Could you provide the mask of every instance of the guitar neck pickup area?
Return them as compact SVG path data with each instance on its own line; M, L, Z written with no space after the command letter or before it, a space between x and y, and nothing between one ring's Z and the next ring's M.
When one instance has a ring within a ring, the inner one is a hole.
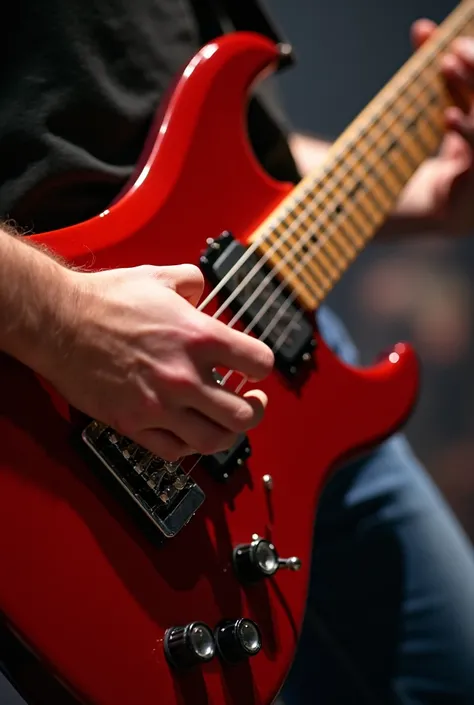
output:
M276 368L287 378L292 381L299 377L302 372L306 373L311 363L315 346L314 325L306 312L302 309L277 274L268 265L257 251L252 252L233 237L231 233L226 232L214 240L208 240L208 247L200 258L200 265L206 277L211 284L220 288L219 299L222 309L227 301L227 308L234 314L231 321L231 326L241 320L245 331L264 341L274 351Z

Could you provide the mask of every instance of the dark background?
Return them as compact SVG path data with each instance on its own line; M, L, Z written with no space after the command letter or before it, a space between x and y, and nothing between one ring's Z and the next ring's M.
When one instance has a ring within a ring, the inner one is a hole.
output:
M473 311L474 238L440 238L424 236L407 238L397 243L373 243L359 259L330 296L329 302L343 318L361 351L363 362L369 364L379 352L398 339L410 340L416 347L423 361L423 391L417 410L407 429L414 448L448 499L474 541L474 354ZM446 0L289 0L266 0L266 5L297 52L297 65L279 78L283 103L294 127L332 139L340 133L407 59L411 51L409 33L411 22L422 16L441 21L457 4Z

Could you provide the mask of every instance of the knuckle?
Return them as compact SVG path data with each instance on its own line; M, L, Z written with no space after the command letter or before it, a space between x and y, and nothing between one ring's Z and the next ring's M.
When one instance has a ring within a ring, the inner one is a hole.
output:
M186 341L188 348L207 348L215 344L215 336L212 331L211 327L204 316L193 316L193 320L187 327L185 333Z
M196 380L191 370L183 365L181 366L178 365L174 366L170 366L160 371L160 376L164 385L173 391L178 391L181 393L194 389L196 385Z
M136 267L136 271L146 276L156 276L159 271L159 268L153 265L149 264L143 264Z
M193 264L183 264L182 267L186 268L186 274L191 278L195 279L198 284L204 284L204 277L200 268Z

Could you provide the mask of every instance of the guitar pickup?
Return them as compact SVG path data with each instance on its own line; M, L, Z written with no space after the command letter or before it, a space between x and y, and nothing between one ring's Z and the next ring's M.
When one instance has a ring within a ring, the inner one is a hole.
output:
M228 450L219 452L206 456L202 456L200 463L211 475L215 479L222 482L227 481L230 477L238 468L243 466L247 460L251 455L251 448L248 437L244 434L240 434L232 447Z
M229 308L249 329L256 338L263 340L272 348L275 356L275 367L292 383L304 379L313 366L313 355L316 343L314 336L314 325L276 276L262 264L262 257L256 252L248 252L247 248L226 231L217 238L208 242L208 247L203 253L200 259L200 266L210 284L220 287L220 300L224 302L229 299Z

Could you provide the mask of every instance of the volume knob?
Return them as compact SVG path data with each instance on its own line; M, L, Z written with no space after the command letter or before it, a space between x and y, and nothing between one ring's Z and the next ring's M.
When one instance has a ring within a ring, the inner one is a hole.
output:
M234 568L240 581L250 583L255 582L263 578L267 578L273 575L280 569L287 569L293 571L298 571L301 566L301 561L296 555L288 558L280 558L275 546L267 540L261 538L257 538L249 544L240 544L234 549L233 556L233 560Z
M216 646L213 633L207 625L201 622L193 622L185 626L179 626L168 629L165 634L164 643L165 655L172 666L179 669L187 668L200 663L205 663L209 661L214 657L216 650Z
M279 559L278 554L273 544L264 539L258 539L249 544L241 544L235 548L233 557L235 569L240 579L245 582L255 582L263 578L272 576L279 569Z
M218 650L224 660L230 662L236 662L255 655L260 651L262 645L260 632L255 622L249 619L242 618L237 620L229 620L221 623L215 630L215 638Z

